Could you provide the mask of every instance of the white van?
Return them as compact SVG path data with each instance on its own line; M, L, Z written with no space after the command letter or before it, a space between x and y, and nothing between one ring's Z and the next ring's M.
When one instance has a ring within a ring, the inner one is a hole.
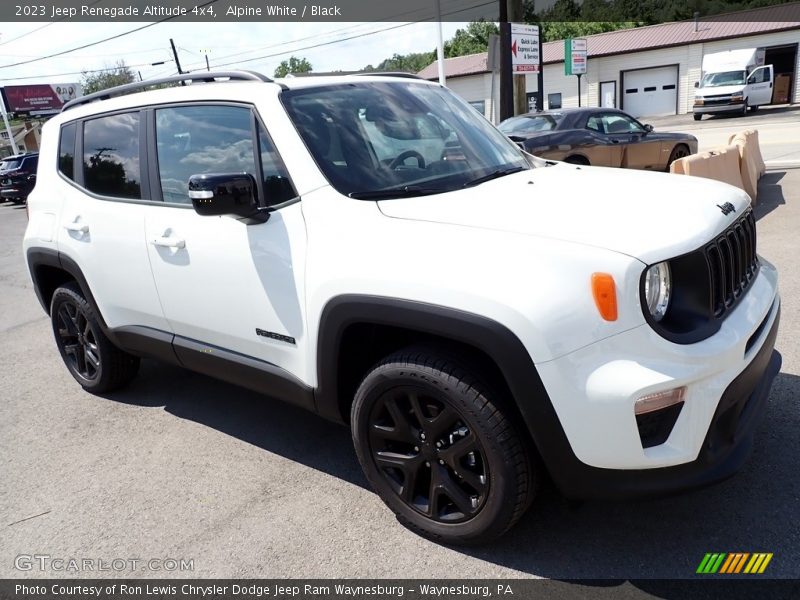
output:
M693 111L695 120L700 120L702 115L723 112L738 112L744 115L749 108L754 111L760 106L771 103L773 88L773 65L764 65L764 49L751 48L714 53L704 56L702 66L702 80L694 85L697 87Z

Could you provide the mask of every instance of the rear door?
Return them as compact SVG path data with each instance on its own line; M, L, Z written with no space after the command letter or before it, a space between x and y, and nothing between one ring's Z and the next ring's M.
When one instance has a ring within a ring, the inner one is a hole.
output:
M150 267L144 233L144 218L151 200L146 174L142 167L146 162L142 142L144 131L140 111L134 110L113 113L62 125L59 152L59 172L64 184L57 188L63 199L57 238L60 253L78 264L106 322L111 329L132 326L142 326L163 331L168 329L158 298Z
M747 90L746 94L748 103L751 107L771 103L773 88L773 65L765 65L757 68L751 72L747 79Z

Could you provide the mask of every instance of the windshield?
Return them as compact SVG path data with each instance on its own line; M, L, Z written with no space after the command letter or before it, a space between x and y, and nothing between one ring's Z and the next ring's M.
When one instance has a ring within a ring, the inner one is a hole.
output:
M19 167L21 161L17 160L5 160L0 163L0 171L4 171L13 170Z
M704 76L701 83L701 87L716 87L732 85L745 85L746 73L745 71L725 71L727 72L708 73Z
M466 102L442 87L404 81L392 82L365 82L286 91L281 94L282 102L313 157L331 184L342 194L364 198L382 198L439 193L478 183L480 178L491 178L530 167L520 149L495 128Z
M548 131L556 129L562 115L552 115L520 116L509 119L500 124L498 128L504 133L508 134L525 133L532 133L542 131Z

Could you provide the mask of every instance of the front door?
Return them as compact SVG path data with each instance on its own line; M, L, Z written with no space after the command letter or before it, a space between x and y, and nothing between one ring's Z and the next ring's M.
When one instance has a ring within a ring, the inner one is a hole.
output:
M638 121L621 112L607 112L602 115L602 121L606 135L610 142L623 148L622 159L620 166L639 169L651 169L656 168L661 164L660 154L661 146L660 142L652 137Z
M188 343L201 352L226 356L236 355L269 363L301 377L306 339L304 309L305 226L299 202L284 167L267 134L251 106L226 104L192 104L155 109L150 117L157 146L158 179L152 183L163 192L164 205L147 213L146 233L152 269L164 313L176 335L176 347ZM188 179L196 173L244 173L255 176L263 206L285 205L270 213L267 222L249 223L230 216L201 216L195 212L188 195Z
M750 106L756 106L771 103L773 88L773 65L768 65L759 67L752 71L747 80L747 86L746 90L747 101Z

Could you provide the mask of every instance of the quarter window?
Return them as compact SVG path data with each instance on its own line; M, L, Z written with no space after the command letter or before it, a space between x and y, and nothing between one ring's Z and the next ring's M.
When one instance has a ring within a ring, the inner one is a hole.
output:
M259 147L263 180L263 185L265 200L268 205L280 204L296 197L296 193L289 179L288 173L270 139L259 123L258 129Z
M256 176L256 171L252 129L253 116L250 109L242 107L201 105L166 108L156 110L156 134L159 174L164 202L191 204L188 194L188 181L192 175L208 173L247 173ZM267 158L273 154L270 145L266 150ZM268 160L265 164L265 175L270 164ZM266 152L262 148L262 161ZM271 169L273 175L278 171Z
M83 163L84 185L90 191L101 195L137 199L141 199L141 179L139 145L139 112L105 116L85 122L83 136Z

